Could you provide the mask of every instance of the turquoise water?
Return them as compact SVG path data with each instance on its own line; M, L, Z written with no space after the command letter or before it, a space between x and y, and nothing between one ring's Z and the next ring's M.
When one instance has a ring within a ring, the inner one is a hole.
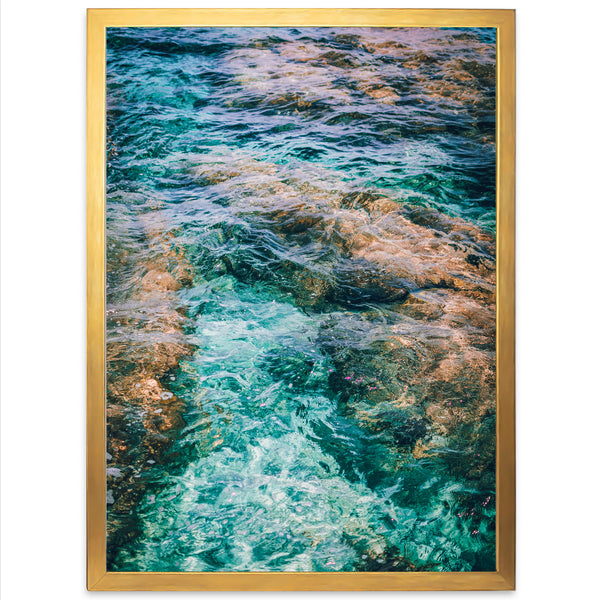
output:
M107 42L107 480L108 569L120 571L258 571L495 570L495 30L415 29L168 29L108 29Z

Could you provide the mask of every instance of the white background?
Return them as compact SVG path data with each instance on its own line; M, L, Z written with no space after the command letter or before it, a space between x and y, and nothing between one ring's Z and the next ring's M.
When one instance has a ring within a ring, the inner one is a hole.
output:
M2 10L2 477L2 598L77 599L85 596L85 91L85 7L84 1L5 0ZM596 598L600 552L598 474L600 340L598 242L600 227L598 182L600 167L598 112L599 11L595 2L409 2L410 7L517 8L518 103L517 148L517 415L518 499L517 594L518 598ZM398 2L295 3L290 6L403 7ZM95 7L161 7L168 3L111 1ZM480 593L455 593L453 599L481 597ZM256 3L244 6L282 6L286 3ZM178 0L177 7L195 6ZM218 2L219 7L243 4Z

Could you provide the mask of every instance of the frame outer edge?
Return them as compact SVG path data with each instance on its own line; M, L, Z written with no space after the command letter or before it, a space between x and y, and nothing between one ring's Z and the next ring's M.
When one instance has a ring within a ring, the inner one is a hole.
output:
M169 591L218 590L515 590L515 193L515 10L380 9L87 9L87 504L87 589L91 591L144 590ZM105 238L105 28L113 26L269 26L389 26L399 19L407 27L496 27L498 32L497 121L497 238L498 310L497 365L503 376L497 386L497 491L498 513L497 571L472 573L110 573L106 571L105 437L105 326L104 322Z

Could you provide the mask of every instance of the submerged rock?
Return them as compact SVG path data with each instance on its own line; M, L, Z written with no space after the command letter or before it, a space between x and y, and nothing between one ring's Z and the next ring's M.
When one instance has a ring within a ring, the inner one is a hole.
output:
M190 283L192 270L174 239L174 233L163 230L166 225L161 213L145 213L142 218L146 234L147 262L140 264L133 252L120 265L120 279L128 272L127 261L136 261L136 270L144 275L131 274L128 287L129 295L109 308L106 351L107 373L107 447L110 463L107 473L107 487L112 501L107 512L107 558L109 566L121 548L125 547L138 537L141 531L136 507L151 485L158 485L153 471L166 462L175 465L177 452L175 442L184 426L185 403L168 389L167 376L176 371L182 359L193 352L194 346L188 342L183 332L186 325L184 310L176 294L181 287Z
M237 269L257 279L269 277L275 272L274 282L297 295L303 305L323 308L326 303L345 305L404 301L410 291L426 288L453 289L489 304L494 300L494 241L491 235L460 219L451 218L435 211L402 204L379 193L365 192L332 191L314 184L307 184L298 172L248 159L236 158L229 167L232 176L221 181L222 192L238 200L229 205L233 215L249 224L251 238L263 245L269 258L266 265L254 260L252 246L236 252ZM214 164L206 163L196 169L197 174L205 178L215 169L222 171L228 167L219 160ZM301 263L288 260L285 256L287 246L296 253L306 248L307 260ZM312 290L307 294L293 291L303 287ZM277 238L265 236L266 231L276 234Z
M151 270L142 278L141 286L144 291L152 291L156 290L165 291L175 291L179 289L180 285L172 275L165 271Z
M418 566L414 563L401 555L395 548L388 547L382 555L375 556L365 555L357 565L356 570L360 572L421 572L431 570L431 565L426 565Z
M474 480L491 470L491 454L470 451L481 443L493 449L494 439L486 435L481 423L495 412L495 241L492 234L461 219L450 217L430 208L409 205L378 192L326 185L328 174L317 171L310 174L237 156L231 161L204 162L196 172L206 179L213 169L231 172L219 178L220 193L235 199L227 206L233 216L246 224L234 252L226 260L232 275L250 284L260 282L292 295L297 306L324 314L318 342L335 366L329 378L332 393L339 398L342 413L373 433L387 431L391 450L413 460L417 456L435 457L453 471ZM426 442L427 451L421 440L437 435L445 444Z
M398 410L384 412L378 415L378 421L382 429L388 429L391 433L397 445L402 448L406 447L412 450L417 442L427 434L427 425L424 419L412 416L406 411Z

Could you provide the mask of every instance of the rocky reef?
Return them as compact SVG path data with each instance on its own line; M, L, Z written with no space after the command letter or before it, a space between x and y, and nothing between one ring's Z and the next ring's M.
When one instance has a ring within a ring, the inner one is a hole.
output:
M155 469L163 464L170 465L177 462L175 442L184 426L185 402L176 396L171 390L180 361L195 350L183 334L188 319L176 292L192 282L192 270L175 238L175 231L166 229L165 221L154 214L161 205L156 205L139 218L139 234L135 240L147 250L140 262L140 253L113 245L108 253L107 274L109 278L128 279L126 285L133 291L125 300L113 302L109 293L107 315L107 343L106 347L107 383L106 417L107 421L107 533L108 539L107 558L109 565L120 548L135 540L140 533L137 511L140 498L156 485Z
M393 472L402 464L436 458L450 473L468 480L485 491L495 486L495 242L493 234L466 221L374 191L355 191L343 185L331 185L332 174L314 174L227 154L193 167L195 175L224 199L236 226L224 228L223 265L236 279L275 288L292 296L294 303L317 317L321 323L318 344L334 365L328 383L343 415L352 417L364 429L382 435L391 453L382 459L384 469Z

